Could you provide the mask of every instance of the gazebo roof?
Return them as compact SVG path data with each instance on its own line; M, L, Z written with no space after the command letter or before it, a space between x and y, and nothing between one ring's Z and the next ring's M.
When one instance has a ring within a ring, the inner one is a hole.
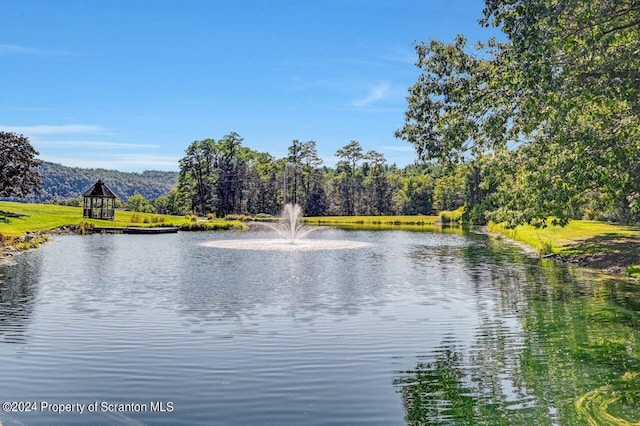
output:
M106 185L100 178L94 185L83 194L84 197L90 197L111 198L118 198Z

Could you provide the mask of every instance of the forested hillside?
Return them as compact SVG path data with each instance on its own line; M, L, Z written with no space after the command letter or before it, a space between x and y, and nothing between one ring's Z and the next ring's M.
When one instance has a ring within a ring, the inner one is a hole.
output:
M66 199L79 197L99 179L104 181L123 202L135 194L140 194L150 199L165 195L174 187L177 181L178 172L152 171L145 171L141 173L133 173L102 169L88 169L72 167L68 167L58 164L43 162L38 171L43 175L43 192L39 196L31 195L25 200L41 202Z

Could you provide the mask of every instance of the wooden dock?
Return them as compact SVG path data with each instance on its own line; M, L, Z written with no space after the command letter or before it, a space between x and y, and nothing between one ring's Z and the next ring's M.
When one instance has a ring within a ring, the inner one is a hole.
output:
M96 233L123 234L156 234L177 233L180 229L177 227L153 227L149 228L137 227L95 227L89 232Z

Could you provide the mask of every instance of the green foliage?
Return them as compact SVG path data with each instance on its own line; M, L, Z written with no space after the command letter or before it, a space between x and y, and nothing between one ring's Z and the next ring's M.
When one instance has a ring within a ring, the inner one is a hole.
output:
M207 231L226 230L230 230L234 229L239 230L245 230L248 228L242 222L236 221L218 220L213 221L199 222L185 223L180 226L180 230L185 231Z
M268 154L254 151L241 145L242 139L234 132L217 142L212 139L194 142L187 148L185 157L180 161L181 169L177 187L168 194L164 205L168 212L185 215L192 212L202 215L212 214L216 216L239 215L255 216L261 213L272 216L279 214L284 201L297 201L308 215L345 215L431 214L433 210L433 178L430 174L431 168L413 165L403 170L387 165L383 155L375 151L364 152L358 141L352 141L338 152L342 159L337 168L320 167L322 162L318 156L315 141L293 141L287 158L276 160ZM250 217L239 217L244 221Z
M461 223L465 214L465 208L464 206L452 211L440 211L440 218L441 222L445 224L454 223Z
M236 221L254 221L255 217L250 215L238 214L229 214L225 216L225 220Z
M85 221L82 221L78 223L77 228L78 232L82 235L84 235L92 230L93 230L94 226L93 224Z
M156 211L151 201L146 199L143 195L139 194L135 194L127 200L126 205L125 204L127 210L135 212L151 213Z
M631 277L638 278L640 278L640 265L630 265L625 268L625 273Z
M14 197L23 198L32 192L39 193L42 188L42 175L36 170L41 162L35 158L39 154L31 145L27 137L10 132L0 131L0 197Z
M130 217L130 221L133 223L142 223L143 221L143 216L137 212L136 212Z
M345 225L426 225L433 225L440 219L439 216L411 215L399 216L334 216L312 217L306 217L302 219L306 224L329 225L334 225L338 226Z
M625 273L631 277L640 278L640 265L630 265L632 266L628 266L625 270Z
M490 201L484 205L481 199L469 201L471 207L479 206L477 214L484 210L496 221L507 221L511 226L527 223L543 226L550 215L563 225L571 218L580 217L592 194L609 203L603 210L614 210L616 219L625 222L640 221L640 113L637 56L640 46L640 9L633 1L583 0L560 2L553 0L490 0L484 10L484 24L499 27L507 37L505 41L492 40L469 47L466 39L460 35L450 44L434 40L416 46L421 76L411 89L404 126L395 133L413 144L421 159L455 163L492 158L495 173L481 172L480 181L489 179Z
M457 174L445 176L436 179L433 191L433 205L435 210L452 210L461 207L464 203L464 193L466 184L463 173L455 173Z

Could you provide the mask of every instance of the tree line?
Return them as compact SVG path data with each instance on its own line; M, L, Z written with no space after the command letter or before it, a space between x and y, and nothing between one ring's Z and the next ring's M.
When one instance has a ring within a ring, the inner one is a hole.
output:
M351 141L335 153L339 160L335 168L326 166L318 154L316 142L293 140L288 148L288 156L278 159L267 153L259 152L244 146L242 137L233 131L219 140L209 139L191 142L181 160L177 186L166 196L165 211L174 214L194 213L201 215L212 214L223 217L229 214L278 214L286 202L299 204L307 216L348 215L431 214L436 211L460 207L464 202L464 185L452 185L452 180L445 177L446 169L434 164L413 165L402 168L388 164L382 153L371 150L365 152L359 141Z

